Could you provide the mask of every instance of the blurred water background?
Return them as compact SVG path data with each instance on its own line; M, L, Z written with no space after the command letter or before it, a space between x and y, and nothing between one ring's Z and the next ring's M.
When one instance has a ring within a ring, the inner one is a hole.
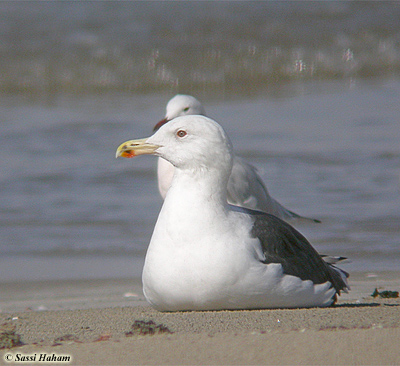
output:
M126 139L149 136L156 122L163 118L167 101L177 93L193 94L204 103L208 115L222 124L230 136L237 152L257 167L272 196L291 210L322 220L321 224L301 224L297 226L321 253L346 256L352 261L342 267L351 272L399 271L400 254L400 4L396 2L346 2L340 1L298 2L227 2L223 1L143 2L11 2L0 2L0 281L48 279L139 277L144 256L162 201L158 193L156 179L156 158L115 159L115 149Z

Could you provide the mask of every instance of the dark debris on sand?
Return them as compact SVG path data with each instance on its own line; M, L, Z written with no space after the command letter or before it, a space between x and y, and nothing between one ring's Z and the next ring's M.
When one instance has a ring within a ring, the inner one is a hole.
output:
M153 321L147 321L137 320L132 324L132 329L124 334L128 337L136 335L152 335L165 333L170 334L174 333L168 329L169 328L162 324L157 324Z
M379 291L377 290L379 289L375 288L374 292L370 295L375 298L379 296L381 298L398 298L399 296L399 292L397 291L386 291L388 290L383 291Z
M6 349L4 348L10 349L14 347L21 346L24 344L21 340L21 336L20 335L15 333L15 326L9 323L5 323L1 325L0 326L0 349Z

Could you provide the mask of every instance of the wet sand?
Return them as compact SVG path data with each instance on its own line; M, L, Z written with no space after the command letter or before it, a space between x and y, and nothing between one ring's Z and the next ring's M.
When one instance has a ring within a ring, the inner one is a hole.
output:
M80 365L183 364L395 364L400 364L400 299L373 298L371 294L377 286L379 290L400 290L400 274L392 273L361 273L352 275L352 292L341 296L337 306L332 308L290 309L164 313L155 311L144 302L139 280L58 281L38 283L15 283L1 284L0 321L4 329L13 329L23 342L23 346L0 350L0 363L9 364L4 358L36 354L36 359L42 354L71 357L69 364ZM142 333L131 330L135 321L154 322L149 325L142 323ZM170 331L158 334L156 326L162 324ZM155 330L156 334L144 334L146 329Z

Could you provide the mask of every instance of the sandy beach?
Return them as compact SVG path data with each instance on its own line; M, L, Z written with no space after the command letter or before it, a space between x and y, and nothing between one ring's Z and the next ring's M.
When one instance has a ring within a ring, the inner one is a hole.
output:
M377 286L379 291L400 289L400 277L396 272L385 273L353 274L352 291L341 296L337 306L332 308L290 309L162 313L152 309L144 300L139 280L58 281L38 283L10 283L0 285L1 293L7 295L1 299L0 306L2 311L0 315L1 332L18 336L23 346L1 349L1 364L17 364L24 357L35 357L30 363L41 363L47 357L67 357L55 364L88 365L176 364L347 364L355 365L380 364L396 365L400 363L400 320L400 299L373 298L371 294Z

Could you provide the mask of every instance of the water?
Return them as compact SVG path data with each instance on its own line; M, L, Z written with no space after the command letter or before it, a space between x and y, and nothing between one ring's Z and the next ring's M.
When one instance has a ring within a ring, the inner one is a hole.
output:
M278 1L208 2L197 1L169 2L148 1L138 2L44 2L31 3L23 2L0 2L0 27L1 54L0 63L0 89L8 93L20 92L47 96L60 91L77 93L109 90L131 92L153 92L157 90L175 92L181 89L188 91L202 90L208 93L212 90L218 95L246 90L249 94L268 86L272 88L278 82L300 79L336 79L346 77L368 77L376 75L396 75L400 68L400 6L398 2L353 2L335 1L301 2Z
M207 114L222 124L230 136L237 152L257 167L272 196L295 212L321 219L323 223L297 226L321 253L348 256L352 262L342 267L349 271L393 271L399 269L400 249L400 153L399 102L400 90L399 67L400 6L396 3L370 3L322 2L313 3L259 2L182 2L84 2L32 3L2 2L0 12L5 19L0 24L0 96L0 193L0 280L72 278L102 278L139 276L143 259L162 200L158 195L155 171L156 158L114 159L116 147L126 139L149 136L154 124L163 117L166 102L177 92L194 94L205 103Z

